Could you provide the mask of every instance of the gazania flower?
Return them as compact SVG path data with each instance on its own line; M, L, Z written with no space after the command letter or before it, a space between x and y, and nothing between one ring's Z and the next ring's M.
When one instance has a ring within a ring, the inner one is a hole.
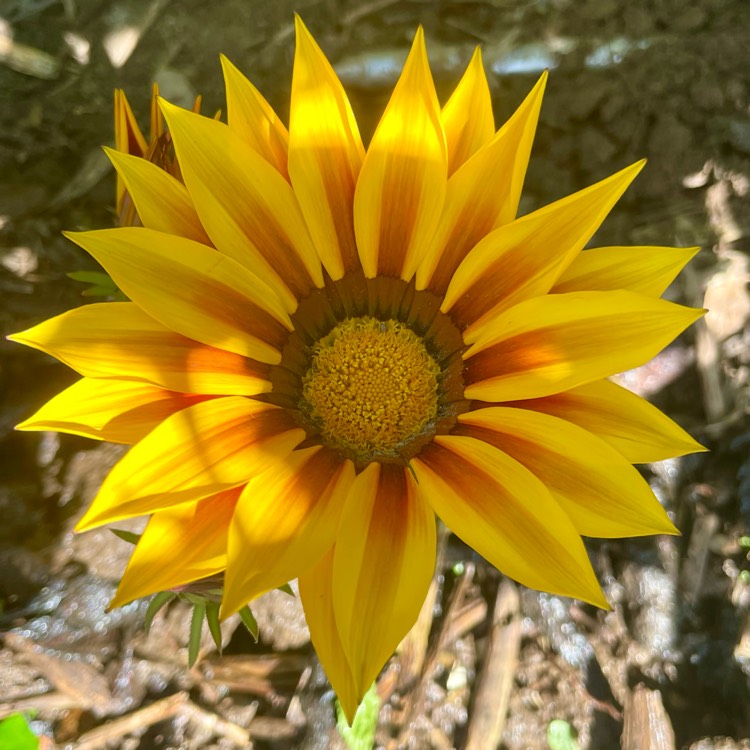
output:
M57 430L134 445L108 476L78 530L148 513L151 517L120 584L115 605L225 571L222 616L228 616L261 594L297 576L312 639L348 716L417 617L434 571L437 517L496 567L523 584L606 606L580 536L616 537L676 532L634 464L702 450L686 433L647 403L606 378L650 359L702 313L658 298L695 250L655 247L582 249L643 164L639 163L520 219L515 216L546 79L542 78L508 122L495 133L488 88L478 51L444 108L437 103L421 29L369 147L364 147L346 94L323 53L299 20L288 131L256 89L224 59L229 124L160 102L179 165L179 178L137 154L109 153L143 225L69 235L100 262L131 301L94 304L75 309L12 337L60 359L84 376L20 427Z

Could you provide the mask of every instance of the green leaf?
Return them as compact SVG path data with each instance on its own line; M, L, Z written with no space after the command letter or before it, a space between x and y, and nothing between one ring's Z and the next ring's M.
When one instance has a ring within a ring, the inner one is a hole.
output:
M199 653L203 622L206 612L206 605L204 603L194 605L191 622L188 649L188 665L190 669L195 665Z
M14 750L37 750L39 746L39 738L31 731L25 718L20 712L9 716L0 722L0 748L6 748Z
M349 750L372 750L374 741L380 707L380 699L374 682L363 698L362 702L358 707L352 725L349 726L340 704L336 702L337 718L337 729Z
M279 589L278 590L285 593L294 598L296 597L295 593L292 589L288 582L287 583L277 588Z
M209 630L220 654L222 653L222 635L220 627L219 616L220 606L218 602L210 601L206 603L206 619Z
M165 591L155 595L149 604L144 619L144 628L147 635L149 632L153 619L159 610L169 602L176 597L176 593L169 591Z
M575 732L570 724L563 720L556 719L550 722L547 731L547 740L550 750L581 750L576 740Z
M117 529L109 529L113 534L124 541L134 545L136 545L140 539L141 535L136 533L125 530Z
M238 613L244 625L256 643L258 642L259 632L258 624L249 607L247 605L239 610Z

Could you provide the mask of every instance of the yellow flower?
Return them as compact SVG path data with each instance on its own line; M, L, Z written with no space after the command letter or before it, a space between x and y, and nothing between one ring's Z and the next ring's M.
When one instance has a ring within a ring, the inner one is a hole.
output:
M487 83L478 51L445 107L437 103L421 29L372 141L365 150L345 92L323 53L299 20L288 132L260 93L225 59L229 125L160 102L179 165L179 178L126 146L109 153L143 225L69 235L102 264L131 301L94 304L69 311L12 338L57 357L84 376L19 427L31 430L51 429L134 445L110 474L78 527L80 531L145 513L152 516L120 584L115 604L225 571L222 617L296 576L314 644L348 716L416 618L434 571L436 516L500 570L526 585L606 606L580 536L616 537L676 532L634 464L702 450L684 431L647 403L606 379L649 360L702 313L658 298L695 249L648 247L582 249L643 164L639 164L517 220L516 213L545 83L544 75L508 122L495 134Z

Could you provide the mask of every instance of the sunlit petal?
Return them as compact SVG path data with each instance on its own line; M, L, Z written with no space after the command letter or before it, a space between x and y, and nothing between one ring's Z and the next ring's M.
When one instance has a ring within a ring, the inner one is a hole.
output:
M266 281L278 293L289 313L296 309L297 299L307 294L313 286L323 286L321 264L291 187L281 174L232 130L222 123L162 102L162 108L171 132L184 179L202 223L217 249L244 265Z
M199 393L217 395L256 395L271 390L268 366L232 353L205 345L173 332L146 314L131 302L99 303L73 309L8 338L40 350L58 359L84 376L94 378L112 378L142 382L185 393Z
M304 436L304 431L294 426L294 422L284 410L241 397L224 397L200 403L173 414L130 450L109 474L89 509L77 526L79 531L126 518L150 513L187 502L198 500L245 483L252 477L284 460Z
M605 291L624 289L655 297L662 294L684 266L696 255L700 248L644 247L603 247L582 251L562 274L551 289L552 294L576 291Z
M131 156L105 147L105 151L117 170L118 179L123 181L132 200L141 222L147 228L189 239L206 244L211 244L201 224L186 188L180 181L155 164L137 156Z
M490 91L482 61L481 49L477 47L465 72L441 113L441 118L445 134L448 158L448 174L451 175L478 150L492 139L495 130Z
M206 344L271 364L279 363L281 349L292 324L278 297L262 280L228 257L207 246L182 238L143 228L130 227L66 234L102 264L120 288L147 313L172 330ZM211 304L201 304L203 300L211 300Z
M527 586L581 599L606 608L607 604L592 569L579 535L571 521L541 482L526 468L509 456L481 440L463 436L439 436L412 462L418 480L417 491L433 508L451 530L501 571Z
M315 566L301 573L299 577L299 591L314 648L349 722L353 720L359 700L349 664L347 660L335 620L333 604L333 578L334 548L332 547Z
M372 278L379 274L399 277L410 280L425 251L438 222L444 201L447 181L447 155L439 108L427 59L423 32L420 27L402 73L367 151L355 192L354 207L354 225L360 258L366 277Z
M495 402L539 397L566 390L641 365L653 357L694 321L703 315L703 311L684 307L665 301L625 291L609 292L580 292L539 297L522 302L499 316L485 327L485 337L474 344L466 355L465 378L467 383L466 398Z
M339 519L345 498L354 478L353 463L341 460L334 452L316 446L293 453L270 472L264 473L249 481L241 497L230 528L227 569L222 606L222 617L228 616L262 593L284 584L317 562L336 540Z
M469 159L449 180L443 213L425 256L417 271L417 288L428 288L437 293L445 292L457 267L475 245L494 229L512 221L516 215L547 78L545 74L513 115L492 140ZM493 190L486 189L492 183Z
M530 409L559 417L575 424L596 435L611 445L631 463L647 463L706 450L680 427L646 400L609 380L599 380L563 392L536 399L514 402L513 406Z
M482 440L506 453L527 468L543 483L571 520L579 534L607 538L677 532L641 474L622 455L602 440L578 426L559 418L529 410L493 406L459 416L460 425L454 434L465 435Z
M288 132L282 122L265 99L256 88L225 56L220 56L225 81L227 104L227 120L229 128L237 133L243 141L257 152L280 172L282 176L287 177Z
M15 429L32 431L53 430L118 443L131 444L136 443L166 418L177 411L210 398L204 395L180 393L133 381L83 378L54 397L31 417L18 425Z
M110 607L118 607L135 599L180 586L223 571L226 567L228 530L235 507L243 488L241 486L195 501L156 512L149 521L129 561Z
M297 40L292 85L290 121L289 170L293 187L324 266L334 280L340 279L346 271L354 270L359 265L354 231L353 208L355 187L364 156L364 151L357 124L347 97L332 67L298 16L296 20Z
M494 316L525 299L547 293L558 277L578 254L646 162L639 162L609 178L530 214L487 235L466 257L456 271L446 292L441 309L452 316L464 330L464 338L469 344L485 335L485 329Z
M405 468L389 464L371 463L356 479L351 488L341 520L339 535L334 554L333 591L335 619L342 644L352 671L357 701L361 699L388 658L416 620L430 584L435 564L436 536L434 515L430 507L416 491L416 484Z

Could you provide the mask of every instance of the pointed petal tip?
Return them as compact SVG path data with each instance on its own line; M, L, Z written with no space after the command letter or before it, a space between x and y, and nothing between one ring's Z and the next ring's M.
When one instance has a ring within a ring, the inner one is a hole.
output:
M301 16L297 11L294 14L295 34L297 46L302 43L314 42L314 38L304 22Z

